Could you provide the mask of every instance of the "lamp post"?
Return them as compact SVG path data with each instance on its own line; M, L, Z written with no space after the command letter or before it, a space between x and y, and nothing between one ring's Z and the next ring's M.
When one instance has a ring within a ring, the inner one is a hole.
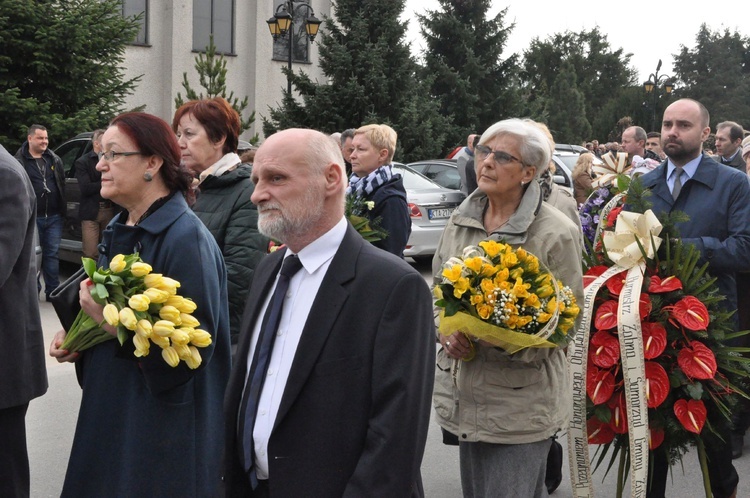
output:
M317 34L322 21L316 18L313 9L309 4L300 2L295 6L294 0L287 0L278 6L274 15L267 22L270 31L274 39L282 38L288 34L289 43L288 50L288 69L289 73L287 76L288 90L288 94L291 98L292 86L291 79L293 55L293 46L294 16L304 8L307 12L307 16L303 19L306 35L311 43Z
M657 104L661 96L661 92L659 86L663 83L664 92L667 96L671 94L674 88L673 82L671 78L665 74L659 75L659 71L662 65L662 61L660 58L655 73L650 73L648 81L644 82L643 85L646 95L651 94L652 98L652 131L656 130L656 122Z

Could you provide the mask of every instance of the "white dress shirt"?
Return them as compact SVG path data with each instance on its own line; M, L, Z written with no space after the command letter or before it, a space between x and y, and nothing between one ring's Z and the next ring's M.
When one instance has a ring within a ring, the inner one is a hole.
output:
M682 167L681 184L684 189L684 187L686 182L693 177L703 157L702 154L688 162ZM674 184L676 177L675 171L676 169L670 158L668 159L667 168L667 182L670 192L672 192L674 188Z
M304 248L297 254L303 266L291 279L284 303L265 381L261 392L253 434L255 455L254 463L258 479L268 479L268 458L267 451L268 443L304 326L323 279L344 237L348 224L344 217L329 231ZM253 329L247 364L249 373L263 317L276 286L275 282L267 296ZM293 254L290 249L286 251L285 258Z

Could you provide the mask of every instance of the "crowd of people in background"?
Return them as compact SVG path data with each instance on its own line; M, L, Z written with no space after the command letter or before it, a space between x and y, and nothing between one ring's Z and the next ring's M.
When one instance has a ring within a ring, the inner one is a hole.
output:
M109 340L79 353L61 348L67 331L57 332L48 351L57 361L74 363L83 394L62 496L146 495L151 496L424 496L420 473L432 401L445 443L458 446L461 488L465 497L512 496L545 497L562 482L562 450L555 438L566 425L570 395L563 349L527 349L511 355L487 343L471 341L464 333L436 334L431 289L402 256L412 229L404 179L392 168L398 133L386 124L368 124L329 136L314 130L288 129L269 136L261 146L240 148L240 117L222 97L184 103L169 123L147 113L122 114L92 136L92 151L76 161L84 255L107 267L116 255L138 252L157 272L175 278L197 306L196 317L213 338L198 369L168 366L158 354L135 358L129 345ZM470 136L455 157L465 199L449 218L432 264L433 283L440 283L444 263L483 239L501 240L532 252L583 301L582 231L577 209L597 187L597 164L622 157L652 194L655 213L683 211L691 218L678 226L684 242L695 245L718 283L727 311L740 310L734 329L750 329L750 138L738 123L724 120L711 135L708 110L697 101L681 98L665 109L660 133L629 125L616 142L585 141L572 173L572 193L553 182L554 136L544 124L528 119L506 119ZM47 390L38 294L49 295L59 284L58 251L66 208L63 164L49 148L46 127L33 124L14 158L0 146L0 315L12 331L0 356L0 496L29 496L29 473L24 420L29 401ZM734 433L706 440L714 497L734 497L739 479L731 461L742 454L744 432L750 425L750 405L734 412ZM365 216L380 222L387 236L369 245L357 234L345 216L346 199L355 196L371 206ZM117 335L83 280L78 304L109 333ZM651 471L648 498L664 497L668 461L657 457ZM42 250L41 281L35 272L33 234L36 228Z

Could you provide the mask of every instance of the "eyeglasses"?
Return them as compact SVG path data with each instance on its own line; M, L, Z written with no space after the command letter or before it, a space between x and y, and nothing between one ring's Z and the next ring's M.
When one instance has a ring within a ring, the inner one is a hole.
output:
M484 145L475 145L475 153L479 162L484 161L491 153L496 164L500 165L504 165L516 162L524 164L522 161L514 156L503 151L495 151Z
M112 162L116 156L124 156L141 155L141 152L117 152L110 150L111 151L97 153L99 160L103 159L108 162Z

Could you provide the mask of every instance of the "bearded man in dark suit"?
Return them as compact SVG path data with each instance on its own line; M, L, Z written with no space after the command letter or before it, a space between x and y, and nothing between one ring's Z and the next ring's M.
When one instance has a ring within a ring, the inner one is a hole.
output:
M366 243L345 219L344 210L346 179L340 149L326 135L312 130L290 129L271 135L257 151L252 176L256 188L251 198L258 207L260 232L284 243L288 247L265 258L256 270L243 319L237 357L225 398L226 431L225 478L226 496L289 497L379 496L398 497L423 496L420 467L427 435L434 368L435 341L431 294L422 276L401 259ZM291 276L286 276L287 261L298 258L302 268ZM280 313L273 314L279 301L283 302ZM274 289L288 286L279 296Z

